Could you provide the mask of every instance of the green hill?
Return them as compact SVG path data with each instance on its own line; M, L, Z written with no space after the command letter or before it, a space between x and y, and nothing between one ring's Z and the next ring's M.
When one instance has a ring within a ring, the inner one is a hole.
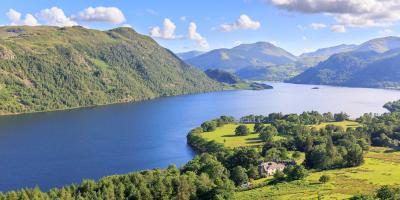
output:
M356 51L352 52L337 54L333 55L327 60L295 77L289 81L293 83L314 84L320 84L344 86L359 87L395 88L396 89L400 87L400 70L399 66L400 56L400 48L383 53L377 53L372 51L360 52Z
M239 77L238 77L232 73L225 71L217 69L209 69L205 71L206 75L212 79L217 81L220 82L230 84L234 84L242 82Z
M61 28L60 27L0 27L0 114L6 114L55 110L97 105L144 100L158 97L210 91L222 89L221 85L210 79L203 73L187 65L168 50L160 46L149 37L141 35L129 28L119 28L107 31L92 30L81 27Z

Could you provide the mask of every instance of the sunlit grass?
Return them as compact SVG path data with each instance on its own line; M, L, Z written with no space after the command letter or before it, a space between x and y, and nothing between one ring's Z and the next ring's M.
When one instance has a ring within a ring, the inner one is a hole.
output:
M394 152L386 148L373 148L365 157L365 162L362 166L351 168L324 171L320 172L311 172L309 177L302 181L278 184L273 186L269 186L242 192L235 193L236 199L317 199L318 195L323 199L345 199L359 193L371 194L378 188L383 185L389 185L400 184L398 177L400 177L400 152ZM322 184L318 181L321 175L327 175L331 177L331 179L327 184ZM262 180L253 183L258 183L267 180Z
M327 122L316 125L309 125L312 127L316 127L314 128L320 129L326 127L326 125L332 125L339 126L343 128L345 131L348 128L356 128L360 126L360 124L358 122L346 120L347 121L335 122Z

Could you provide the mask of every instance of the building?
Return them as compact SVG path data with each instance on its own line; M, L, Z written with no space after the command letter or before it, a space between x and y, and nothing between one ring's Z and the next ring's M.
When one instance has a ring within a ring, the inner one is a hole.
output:
M278 171L283 171L286 166L284 163L272 162L263 162L258 166L259 174L261 175L272 176Z

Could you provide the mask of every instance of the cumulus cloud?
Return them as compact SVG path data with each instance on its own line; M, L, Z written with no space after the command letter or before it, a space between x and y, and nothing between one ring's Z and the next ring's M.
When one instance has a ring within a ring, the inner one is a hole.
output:
M22 14L17 11L13 9L9 9L9 10L6 14L7 16L11 21L10 25L18 25L35 26L40 25L35 17L31 14L30 13L26 14L24 19L21 18Z
M6 14L9 19L13 22L19 22L21 18L22 14L13 9L9 9L9 10Z
M346 30L345 26L341 25L334 25L330 27L332 28L331 29L333 32L342 33L346 32Z
M54 26L64 27L65 26L73 26L78 25L77 23L70 18L66 16L63 10L57 7L51 7L53 8L44 9L40 11L37 15L37 17L47 25Z
M80 12L75 18L78 20L84 21L101 22L107 22L117 24L119 24L125 21L126 19L122 11L119 9L115 7L103 7L99 6L101 7L89 7Z
M323 29L327 27L327 25L320 23L314 23L310 24L310 27L315 30Z
M235 23L225 24L220 25L220 30L224 31L225 32L229 32L239 30L247 30L245 29L252 30L257 30L261 25L259 21L255 21L253 20L248 16L244 14L243 13Z
M204 49L209 49L209 45L207 41L201 34L197 32L197 25L193 22L192 21L189 25L188 30L188 38L192 40L194 40Z
M385 26L391 25L400 20L400 0L265 0L276 7L290 11L305 13L324 13L332 15L340 25L358 27Z
M36 26L40 25L37 20L34 16L28 13L28 14L25 15L25 20L24 18L23 24L29 26Z
M170 19L166 18L165 17L163 24L163 28L158 27L160 26L152 27L150 30L150 36L155 38L166 39L175 39L177 38L175 34L176 26Z

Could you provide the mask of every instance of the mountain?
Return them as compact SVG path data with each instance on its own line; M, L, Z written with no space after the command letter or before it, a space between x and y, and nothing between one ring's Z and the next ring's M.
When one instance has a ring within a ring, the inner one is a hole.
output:
M281 81L286 80L299 74L305 70L306 69L305 67L292 64L288 64L286 65L276 65L264 67L246 67L238 70L236 73L241 79L248 80L258 80L277 81Z
M176 54L179 58L183 60L187 60L198 56L203 54L206 52L198 51L191 51L187 52L177 53Z
M160 46L151 38L137 33L129 28L118 28L107 31L90 30L79 26L66 28L37 26L39 27L0 27L0 114L46 111L115 103L144 100L157 97L209 91L223 89L220 84L210 79L202 72L184 63L170 51Z
M232 84L236 84L242 82L239 77L238 77L232 73L225 71L217 69L207 69L205 72L206 75L212 79L219 82L223 83Z
M322 48L317 50L316 51L302 54L299 57L299 64L310 67L312 67L316 65L320 62L327 60L330 56L334 54L352 51L356 49L358 45L349 45L344 44L340 45L326 48Z
M243 44L233 48L229 49L218 49L208 52L196 57L186 60L186 62L203 70L210 69L220 69L225 71L236 72L244 68L247 68L247 70L263 68L279 65L293 65L297 58L293 55L285 50L267 42L259 42L251 44ZM279 77L280 80L287 78L287 73L283 77ZM246 79L255 79L255 77L248 77L247 75Z
M322 48L315 51L314 52L304 53L300 55L301 59L303 57L317 57L324 56L328 57L334 54L351 51L356 49L357 47L357 45L352 45L343 44L335 46L326 48Z
M374 51L380 53L381 53L394 49L400 48L400 37L397 37L391 36L389 37L379 38L368 41L358 46L356 50L355 48L355 51Z
M262 66L287 64L295 61L296 57L288 52L270 43L264 42L260 42L252 44L243 44L238 46L231 49L218 49L205 53L201 55L187 60L186 62L204 70L209 69L221 69L229 71L235 71L242 68L246 67L255 66Z
M400 49L394 49L382 53L371 51L359 51L357 50L350 52L336 54L332 56L327 60L319 64L315 67L307 70L301 74L289 80L289 82L307 84L320 84L344 86L357 87L397 88L396 89L400 88Z

